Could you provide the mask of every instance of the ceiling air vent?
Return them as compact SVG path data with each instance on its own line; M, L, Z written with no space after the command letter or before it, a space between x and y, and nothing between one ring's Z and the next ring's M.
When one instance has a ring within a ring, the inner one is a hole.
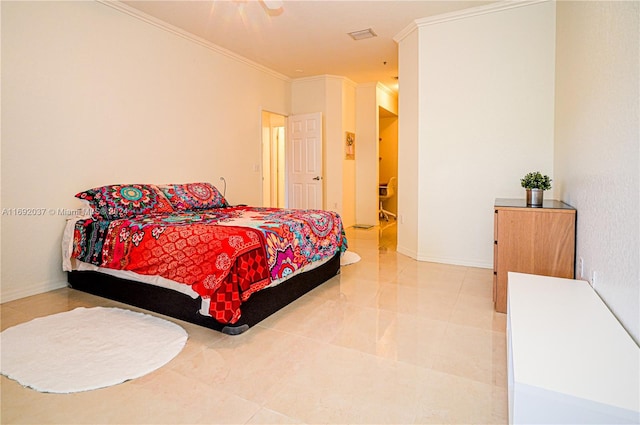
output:
M367 29L355 31L348 33L349 36L355 40L359 40L376 37L377 35L371 28L367 28Z

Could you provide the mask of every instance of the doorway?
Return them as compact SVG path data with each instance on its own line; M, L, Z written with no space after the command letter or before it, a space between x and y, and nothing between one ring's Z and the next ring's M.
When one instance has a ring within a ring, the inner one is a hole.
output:
M379 135L378 158L378 169L379 183L383 185L389 182L392 177L398 177L398 116L382 107L379 107ZM397 207L397 185L395 188L396 194L389 199L384 201L384 209L392 213L397 217L398 212Z
M397 179L398 173L398 116L395 114L379 106L378 176L381 187L386 184L394 177ZM394 193L390 198L383 201L383 207L386 213L380 220L379 237L380 249L388 249L395 250L397 242L398 205L397 202L398 184L395 184Z
M266 111L262 111L262 180L263 184L262 193L262 207L285 208L286 202L286 185L285 181L286 165L285 149L286 127L286 116Z
M303 114L287 116L267 111L262 111L262 207L302 209L322 209L324 195L322 169L322 113Z

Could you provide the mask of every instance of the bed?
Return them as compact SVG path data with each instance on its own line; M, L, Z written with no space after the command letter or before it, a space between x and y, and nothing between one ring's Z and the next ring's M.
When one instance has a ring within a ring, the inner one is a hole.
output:
M70 287L207 327L232 335L241 333L339 273L341 255L348 247L340 215L334 212L319 210L294 210L230 205L215 187L209 183L163 184L118 184L89 189L75 195L86 204L85 214L68 220L63 237L63 268L67 273Z

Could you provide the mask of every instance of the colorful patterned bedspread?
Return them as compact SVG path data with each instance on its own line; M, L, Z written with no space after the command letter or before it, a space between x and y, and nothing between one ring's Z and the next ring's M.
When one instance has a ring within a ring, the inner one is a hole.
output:
M223 323L236 323L241 314L240 305L253 293L315 262L330 258L348 247L340 217L335 212L316 210L292 210L246 207L229 208L160 214L113 220L86 219L78 221L75 227L73 257L100 267L132 271L144 275L158 275L190 286L204 298L211 298L210 315Z

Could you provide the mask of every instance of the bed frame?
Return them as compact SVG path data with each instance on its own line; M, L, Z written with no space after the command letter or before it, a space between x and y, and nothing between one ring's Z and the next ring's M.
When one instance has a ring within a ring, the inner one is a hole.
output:
M223 324L210 317L199 314L201 298L194 299L187 295L165 288L130 280L119 278L93 271L76 271L68 272L68 283L71 288L134 306L216 330L229 335L238 335L336 275L340 273L340 251L331 260L314 269L295 276L274 287L264 289L253 294L241 307L242 315L236 324Z

